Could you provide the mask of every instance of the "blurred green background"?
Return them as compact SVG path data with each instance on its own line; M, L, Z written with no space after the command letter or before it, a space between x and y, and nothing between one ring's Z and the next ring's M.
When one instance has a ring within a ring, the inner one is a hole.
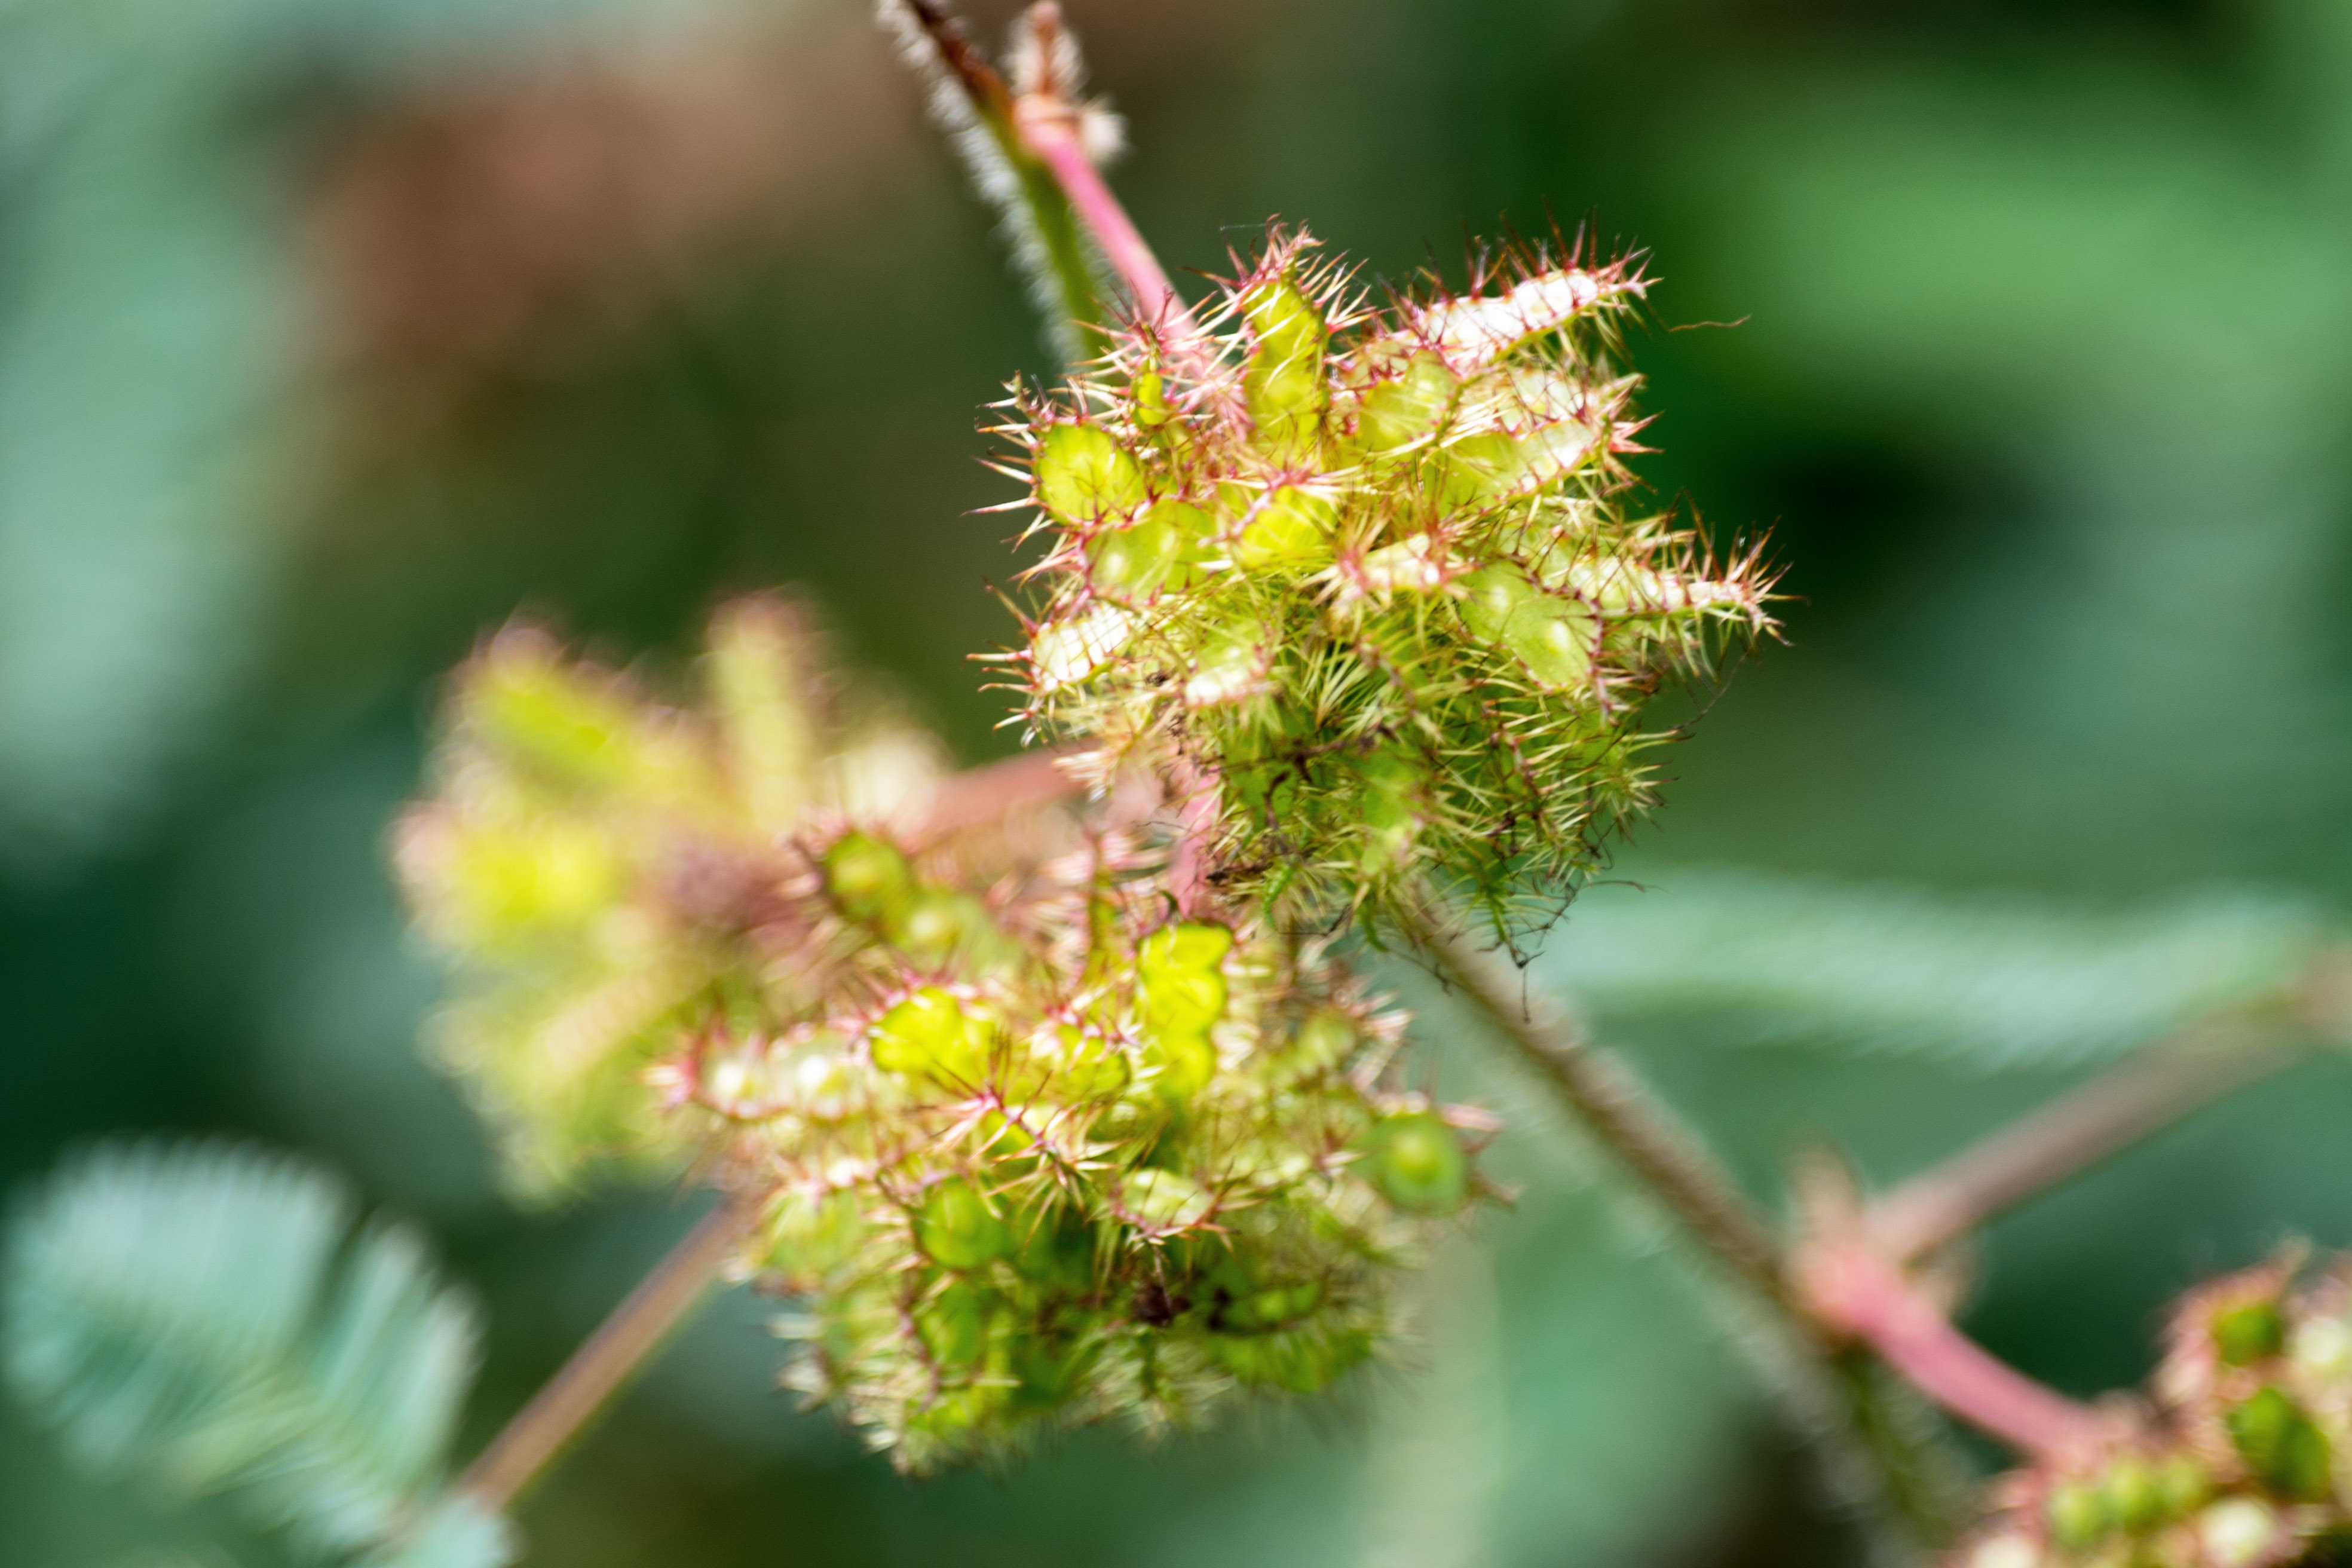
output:
M669 1194L615 1194L558 1215L506 1206L469 1113L413 1051L436 977L404 931L382 866L384 821L415 784L436 676L520 609L618 662L677 660L719 595L778 582L806 585L852 658L893 675L971 761L1013 744L968 658L1013 629L983 586L1013 568L975 413L1012 374L1051 369L1018 281L858 0L16 0L0 10L0 1177L13 1183L110 1130L237 1130L314 1152L435 1232L492 1314L476 1431L494 1427L688 1221ZM2231 882L2352 902L2352 11L2342 0L1345 0L1068 5L1136 145L1116 179L1171 265L1211 269L1278 213L1387 276L1459 262L1465 233L1587 224L1602 247L1652 252L1657 321L1632 345L1657 415L1645 479L1727 539L1770 530L1787 571L1789 641L1750 660L1670 766L1676 781L1633 863L1670 898L1676 866L1712 862L2105 901ZM1828 1564L1859 1559L1768 1399L1645 1222L1608 1197L1525 1091L1463 1059L1446 1069L1529 1126L1497 1159L1528 1194L1453 1245L1427 1279L1418 1348L1345 1408L1279 1413L1149 1455L1094 1434L1017 1473L908 1483L775 1392L761 1302L722 1299L525 1511L534 1565L1167 1565ZM2294 1232L2352 1243L2352 1066L2323 1061L2212 1110L1995 1228L1969 1327L2029 1370L2078 1394L2137 1378L2168 1295ZM2070 1082L2068 1073L1726 1044L1701 1023L1601 1019L1772 1194L1788 1154L1827 1137L1885 1181ZM0 1562L72 1568L280 1560L224 1517L80 1479L16 1413L0 1414Z

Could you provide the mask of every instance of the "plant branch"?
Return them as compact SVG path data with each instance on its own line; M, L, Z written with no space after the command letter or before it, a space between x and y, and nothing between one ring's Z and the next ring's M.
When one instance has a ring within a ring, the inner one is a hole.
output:
M1937 1309L1917 1292L1901 1270L1864 1239L1822 1238L1805 1248L1792 1272L1801 1306L1814 1321L1866 1344L1915 1387L1965 1421L2024 1454L2039 1457L2073 1451L2100 1437L2105 1426L2097 1412L2056 1393L1998 1360L1958 1331Z
M1467 997L1484 1018L1550 1082L1586 1129L1603 1144L1641 1187L1673 1212L1696 1241L1743 1283L1785 1312L1793 1309L1777 1264L1770 1228L1733 1179L1615 1057L1594 1047L1550 997L1527 987L1517 968L1432 917L1427 899L1410 919L1407 934L1446 983Z
M2248 1026L2195 1026L2099 1075L1874 1201L1861 1221L1874 1250L1897 1263L1917 1258L1954 1241L2010 1207L2105 1160L2137 1141L2235 1090L2305 1059L2307 1052L2278 1039L2250 1037Z
M650 1272L494 1438L461 1477L457 1488L491 1513L499 1513L572 1442L677 1327L705 1292L757 1215L757 1202L745 1194L730 1194L701 1220Z

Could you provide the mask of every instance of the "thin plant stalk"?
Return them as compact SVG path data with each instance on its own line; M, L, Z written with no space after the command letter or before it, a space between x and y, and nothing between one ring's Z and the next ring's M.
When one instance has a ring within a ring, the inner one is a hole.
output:
M1768 1220L1706 1149L1622 1060L1592 1045L1551 998L1527 986L1520 972L1444 921L1434 899L1426 895L1404 934L1445 984L1467 999L1488 1026L1550 1083L1585 1131L1603 1146L1643 1194L1667 1210L1698 1247L1766 1310L1777 1341L1808 1363L1797 1372L1821 1393L1803 1399L1806 1419L1829 1419L1869 1471L1866 1490L1885 1519L1898 1522L1918 1546L1936 1548L1948 1542L1955 1524L1933 1476L1948 1468L1928 1450L1934 1442L1910 1430L1872 1368L1853 1362L1853 1342L1828 1330L1790 1289Z
M2280 1039L2250 1037L2245 1026L2193 1026L2041 1107L1874 1200L1862 1222L1875 1251L1896 1263L1919 1258L1957 1240L2004 1211L2079 1174L2180 1119L2235 1091L2306 1059L2308 1052Z
M519 1494L572 1444L680 1324L702 1298L756 1218L757 1202L745 1194L730 1194L701 1219L633 1290L486 1447L461 1477L457 1488L491 1513L503 1512Z

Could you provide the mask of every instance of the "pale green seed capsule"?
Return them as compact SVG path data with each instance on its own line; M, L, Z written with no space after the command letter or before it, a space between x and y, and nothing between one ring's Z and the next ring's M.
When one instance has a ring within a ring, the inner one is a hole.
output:
M1124 605L1143 602L1166 590L1179 590L1191 586L1198 575L1195 566L1202 554L1202 542L1214 531L1214 520L1205 510L1185 502L1163 500L1155 503L1131 524L1097 532L1086 542L1090 584L1097 595Z
M2332 1454L2328 1436L2312 1423L2294 1399L2277 1386L2265 1386L2225 1414L2225 1423L2238 1452L2256 1479L2282 1498L2299 1502L2322 1502L2331 1494Z
M1396 379L1379 383L1365 392L1359 403L1356 435L1357 445L1370 452L1385 454L1433 436L1451 407L1460 382L1435 354L1423 353L1412 355Z
M2137 1534L2148 1531L2163 1521L2168 1512L2159 1479L2151 1466L2137 1457L2125 1456L2110 1466L2102 1482L2104 1510L2125 1531Z
M945 1269L972 1271L1012 1252L1012 1234L989 1200L968 1179L954 1177L935 1184L925 1194L913 1220L916 1241L922 1252Z
M2278 1355L2284 1347L2284 1325L2276 1301L2265 1300L2242 1303L2215 1313L2210 1327L2215 1352L2224 1363L2241 1366Z
M1249 571L1304 570L1328 564L1332 558L1332 534L1338 521L1337 509L1328 500L1299 487L1285 485L1273 489L1250 511L1231 550L1234 563Z
M1328 394L1322 367L1327 329L1320 314L1287 277L1258 284L1244 296L1243 305L1255 343L1244 374L1244 401L1262 444L1276 458L1297 458L1310 449L1318 433Z
M2067 1551L2080 1552L2096 1543L2107 1534L2113 1524L2099 1489L2082 1482L2064 1482L2052 1489L2044 1509L2053 1539Z
M1181 921L1163 927L1144 938L1137 949L1138 971L1148 986L1159 975L1212 971L1220 966L1234 946L1234 938L1231 928L1210 921Z
M880 922L898 918L914 894L914 879L906 858L895 846L859 831L845 835L824 852L821 861L827 893L845 915L860 921Z
M1364 1170L1368 1179L1392 1203L1410 1213L1434 1215L1454 1213L1467 1200L1469 1163L1455 1132L1437 1116L1424 1110L1385 1117L1367 1137Z
M970 1088L980 1082L986 1068L985 1025L969 1016L954 994L934 985L919 989L887 1011L868 1036L872 1059L878 1068L953 1088Z
M963 1279L950 1278L941 1289L920 1303L914 1313L919 1336L936 1363L945 1370L958 1371L971 1367L985 1350L991 1294Z
M1108 433L1097 426L1068 423L1049 426L1039 441L1033 468L1037 504L1066 521L1075 522L1129 517L1148 500L1147 485L1139 465Z
M1512 654L1538 683L1552 690L1589 686L1598 649L1599 621L1587 605L1544 591L1515 563L1496 563L1464 577L1456 610L1472 637Z

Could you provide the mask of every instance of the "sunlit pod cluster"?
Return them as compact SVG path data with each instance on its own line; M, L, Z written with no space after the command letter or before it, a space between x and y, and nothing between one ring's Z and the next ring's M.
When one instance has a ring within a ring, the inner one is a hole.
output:
M1048 595L1016 660L1034 725L1102 739L1107 760L1140 755L1218 786L1214 879L1286 915L1383 902L1433 868L1502 917L1519 895L1564 891L1651 791L1640 703L1672 676L1702 673L1723 637L1768 628L1766 585L1751 556L1717 564L1691 532L1625 508L1636 380L1614 364L1614 327L1647 288L1633 270L1516 250L1478 268L1462 295L1431 289L1374 307L1301 236L1280 237L1221 289L1207 331L1152 323L1118 336L1097 369L1057 396L1022 395L1010 427L1049 555L1036 570Z
M919 738L885 719L845 723L788 609L759 599L724 610L714 626L699 704L670 709L529 630L502 634L462 673L450 705L435 797L403 820L397 858L423 926L457 964L459 991L436 1025L440 1052L499 1126L519 1186L551 1192L604 1162L699 1171L759 1210L741 1271L797 1302L784 1324L804 1342L789 1381L839 1408L906 1469L1009 1453L1055 1430L1117 1415L1151 1430L1196 1422L1234 1394L1320 1391L1394 1342L1391 1283L1433 1221L1462 1210L1483 1191L1470 1158L1484 1120L1405 1088L1397 1058L1402 1028L1318 944L1244 916L1181 919L1166 892L1161 853L1109 809L1087 816L1034 803L953 829L935 809L947 787Z
M2291 1258L2206 1285L2186 1298L2174 1315L2169 1350L2144 1404L2117 1404L2110 1438L2003 1479L1995 1489L2000 1512L1955 1559L1957 1568L2314 1568L2352 1561L2352 1266L2341 1258L2314 1283L2297 1287L2298 1258Z

